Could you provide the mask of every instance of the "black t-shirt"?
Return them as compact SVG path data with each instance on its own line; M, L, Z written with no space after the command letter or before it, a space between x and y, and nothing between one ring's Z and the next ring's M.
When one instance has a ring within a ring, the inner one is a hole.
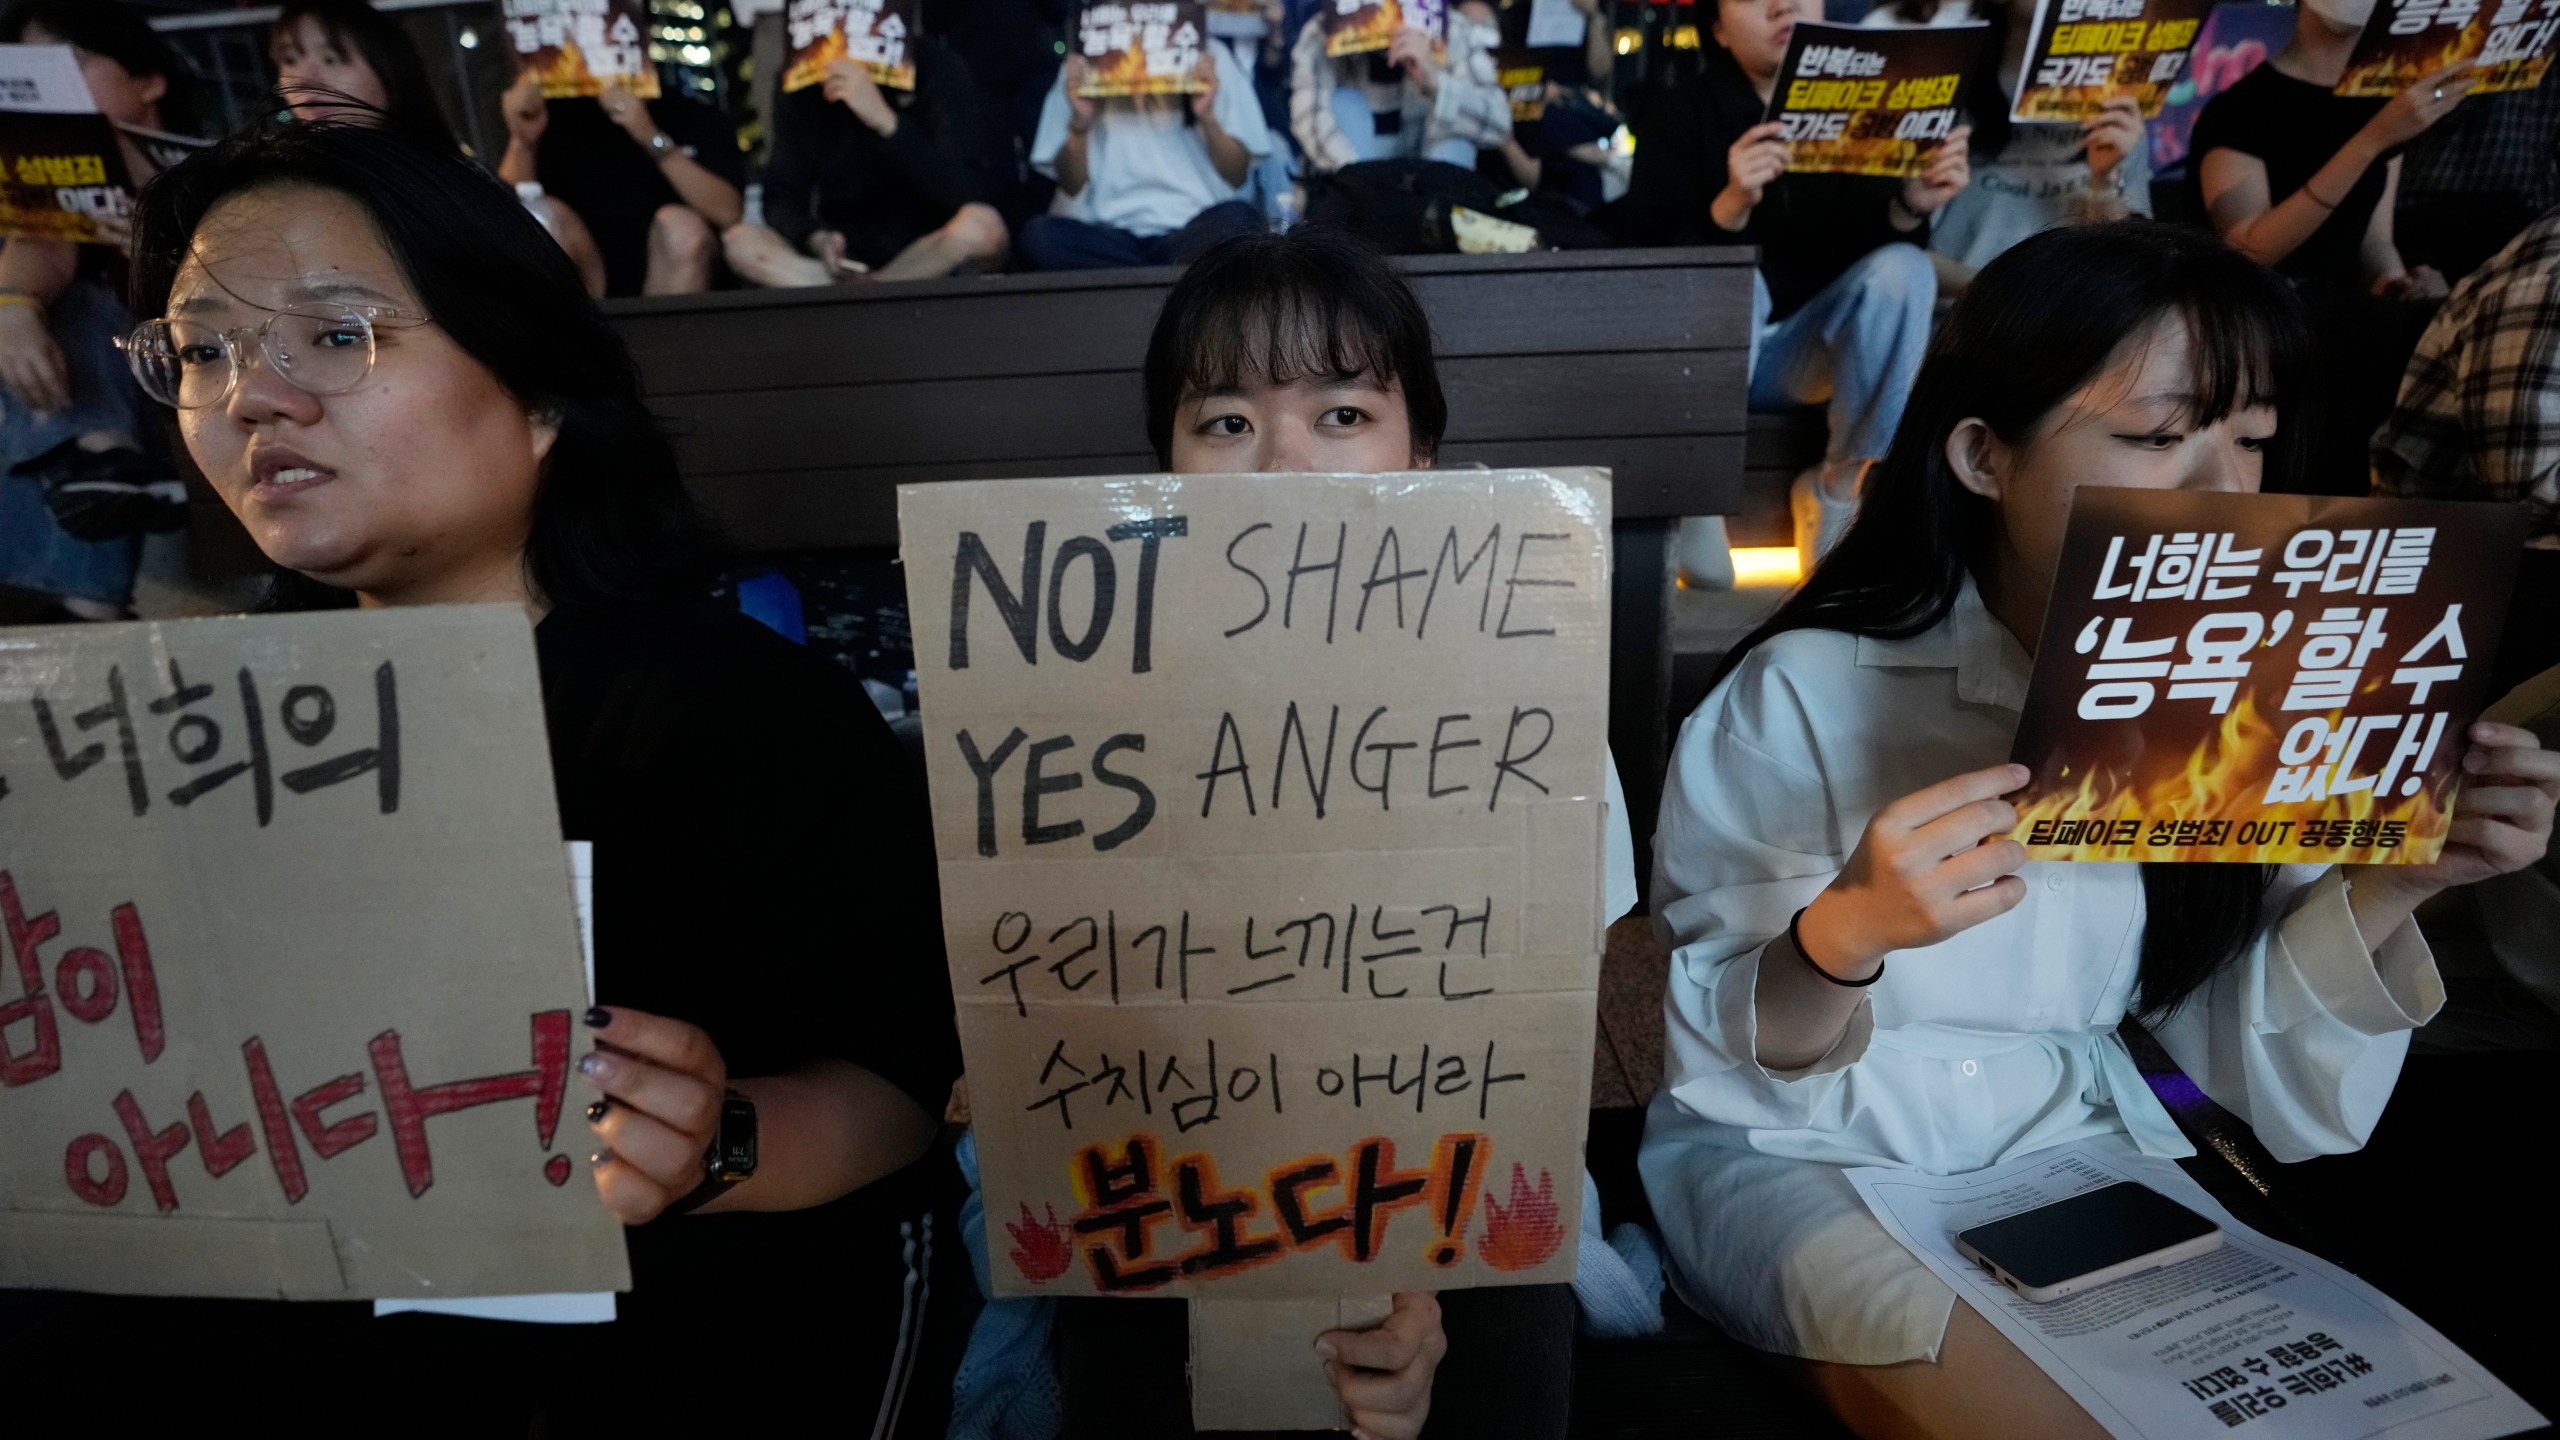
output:
M914 91L884 90L900 121L891 137L883 138L815 85L782 97L775 103L774 151L764 177L765 223L795 244L805 246L815 230L833 230L846 237L848 257L873 266L884 264L913 242L945 225L962 205L988 199L986 120L969 68L952 47L930 36L916 48L917 82Z
M646 275L648 231L659 208L684 202L654 156L607 116L598 100L585 96L547 101L549 119L536 154L537 176L546 191L578 213L593 235L606 265L608 296L638 295ZM648 103L651 117L683 154L734 185L744 185L744 165L733 126L717 109L684 97L665 95Z
M849 1060L886 1078L939 1118L961 1068L940 926L936 869L921 773L853 678L733 611L689 603L554 611L535 631L564 836L593 843L597 1000L685 1020L707 1031L734 1076L771 1076L825 1058ZM630 1232L634 1282L626 1319L693 1306L706 1285L781 1313L848 1303L834 1257L876 1240L933 1201L949 1167L941 1153L828 1205L800 1211L672 1218Z
M2286 75L2265 63L2207 103L2194 126L2190 146L2200 203L2203 160L2213 149L2228 149L2260 159L2267 171L2269 203L2280 203L2297 191L2383 107L2385 100L2337 97L2329 88ZM2363 236L2385 190L2387 165L2377 161L2344 197L2318 195L2339 201L2335 210L2302 245L2275 267L2280 273L2298 280L2318 280L2352 285L2361 277Z

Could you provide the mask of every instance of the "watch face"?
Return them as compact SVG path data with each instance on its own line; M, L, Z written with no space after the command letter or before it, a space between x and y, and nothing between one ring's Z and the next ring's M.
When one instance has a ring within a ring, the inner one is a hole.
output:
M757 1115L753 1102L745 1096L732 1093L724 1103L716 1146L716 1173L724 1180L746 1179L755 1172L758 1158L757 1133Z

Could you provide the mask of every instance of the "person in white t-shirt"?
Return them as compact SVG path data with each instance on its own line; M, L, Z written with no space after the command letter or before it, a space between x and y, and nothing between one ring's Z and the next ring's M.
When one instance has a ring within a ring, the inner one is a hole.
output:
M1038 270L1067 270L1182 263L1221 238L1262 228L1262 213L1246 196L1255 165L1274 150L1251 80L1222 45L1209 44L1193 73L1206 89L1187 96L1093 99L1078 95L1090 72L1082 55L1069 56L1047 98L1030 157L1033 167L1059 183L1051 213L1027 220L1017 238L1016 255Z

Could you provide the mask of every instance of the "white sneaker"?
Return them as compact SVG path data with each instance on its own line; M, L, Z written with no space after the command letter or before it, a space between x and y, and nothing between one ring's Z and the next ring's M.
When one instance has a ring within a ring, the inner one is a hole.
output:
M1735 587L1736 579L1725 522L1722 516L1683 517L1678 523L1674 546L1680 581L1686 588L1725 592Z
M1818 463L1798 475L1790 486L1790 506L1801 574L1809 576L1820 559L1834 546L1853 518L1869 460Z

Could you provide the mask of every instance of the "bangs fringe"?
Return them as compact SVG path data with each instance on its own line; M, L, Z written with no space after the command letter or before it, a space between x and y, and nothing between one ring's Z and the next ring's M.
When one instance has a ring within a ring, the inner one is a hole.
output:
M1250 288L1220 295L1186 315L1176 342L1189 395L1236 389L1257 382L1283 387L1302 380L1333 384L1364 379L1391 386L1395 376L1391 341L1354 312L1341 294L1309 283L1314 277L1278 273Z

